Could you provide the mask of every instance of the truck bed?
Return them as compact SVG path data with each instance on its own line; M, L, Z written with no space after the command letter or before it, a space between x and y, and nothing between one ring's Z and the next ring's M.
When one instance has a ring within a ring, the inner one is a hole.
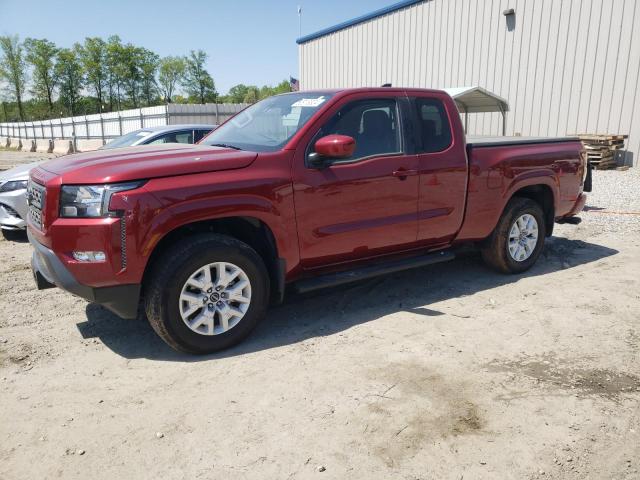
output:
M505 136L476 136L470 135L466 137L468 147L471 148L488 147L531 144L550 143L559 143L571 141L581 141L576 137L531 137L513 136L509 137Z

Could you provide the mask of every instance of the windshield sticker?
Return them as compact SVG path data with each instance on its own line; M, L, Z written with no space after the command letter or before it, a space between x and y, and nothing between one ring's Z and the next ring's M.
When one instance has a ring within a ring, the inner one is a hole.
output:
M325 96L321 96L317 98L308 98L302 99L292 104L292 107L313 107L313 108L317 107L326 101L327 100L323 97Z

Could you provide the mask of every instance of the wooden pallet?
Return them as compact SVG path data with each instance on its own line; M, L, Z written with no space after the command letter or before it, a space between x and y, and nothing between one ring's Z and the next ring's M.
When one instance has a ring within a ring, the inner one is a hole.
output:
M619 135L605 134L601 135L597 134L572 134L571 136L577 136L580 140L589 142L590 143L596 143L604 145L609 145L615 142L623 141L628 138L628 135Z
M624 149L624 142L628 135L621 135L605 134L601 135L595 134L575 134L582 141L588 161L597 169L605 169L617 167L616 151Z
M624 143L623 141L609 145L594 144L588 143L585 141L582 142L587 150L598 150L603 149L607 150L612 149L620 149L624 148Z

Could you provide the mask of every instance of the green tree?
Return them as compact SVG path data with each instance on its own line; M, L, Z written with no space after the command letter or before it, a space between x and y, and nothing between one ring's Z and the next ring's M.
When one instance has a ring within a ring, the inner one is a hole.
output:
M141 52L139 48L129 43L127 43L122 50L122 77L123 83L131 104L135 109L140 105L140 89L142 81L142 71L140 67L141 61Z
M233 103L242 103L247 94L252 87L243 84L239 84L230 88L230 89L226 97L226 101Z
M49 115L53 112L53 92L55 84L54 67L55 69L55 60L58 50L55 44L45 39L39 39L27 38L24 43L26 54L26 60L33 68L31 93L38 99L47 102Z
M9 84L18 107L19 117L21 121L25 120L23 105L23 98L26 81L26 63L24 57L23 46L17 35L15 36L0 36L0 48L2 55L0 58L0 79L4 79Z
M156 73L158 69L160 58L157 54L145 48L139 48L138 57L141 79L141 87L142 93L146 101L147 106L151 105L156 97L158 88L156 81Z
M260 89L258 97L260 100L275 95L290 92L291 90L290 83L286 80L284 80L274 87L266 85Z
M186 68L183 83L186 92L191 99L203 104L207 102L215 102L217 97L214 80L205 68L205 63L207 59L207 55L203 50L194 51L192 50L186 60Z
M185 72L185 58L169 56L160 60L158 80L160 85L162 95L163 95L165 102L170 103L176 90L178 85L183 79Z
M107 58L107 43L99 37L86 37L83 45L78 50L79 59L85 75L87 88L95 94L98 104L98 110L102 111L103 102L104 102L105 91L109 85L109 74Z
M258 88L254 86L249 86L244 98L243 99L243 103L256 103L259 99L260 92Z
M279 94L291 92L291 85L289 81L285 79L273 88L274 93L272 94Z
M78 113L77 106L81 96L81 91L84 83L83 72L76 49L62 49L58 52L55 72L59 87L60 101L72 117Z
M107 81L109 97L110 110L114 110L114 108L121 109L121 104L125 72L124 57L125 56L124 47L119 36L113 35L108 38L107 43L106 66L107 64Z

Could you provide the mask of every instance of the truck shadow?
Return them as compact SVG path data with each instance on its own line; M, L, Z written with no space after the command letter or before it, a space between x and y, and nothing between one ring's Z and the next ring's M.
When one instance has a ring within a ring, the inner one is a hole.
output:
M451 262L385 276L354 284L303 295L289 295L284 304L270 310L267 317L246 340L236 347L212 355L192 356L175 352L156 336L146 321L123 320L98 305L88 304L86 308L87 321L76 325L84 338L98 338L114 352L126 358L147 358L155 360L189 362L219 359L298 343L307 339L331 335L396 312L403 311L422 315L426 318L433 316L450 315L452 321L461 321L472 316L478 321L477 312L443 312L428 306L444 300L471 295L523 279L551 273L598 261L618 253L616 250L583 241L552 237L548 241L538 263L530 270L520 275L505 275L494 272L485 267L477 254L465 254Z

